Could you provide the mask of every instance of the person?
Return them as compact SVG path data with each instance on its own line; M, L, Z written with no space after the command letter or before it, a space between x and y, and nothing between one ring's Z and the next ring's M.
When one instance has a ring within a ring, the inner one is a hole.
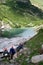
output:
M20 43L18 47L16 48L17 54L17 58L19 54L19 52L22 48L23 50L23 44Z
M3 55L1 58L8 58L9 57L9 53L7 49L8 48L4 48Z
M16 51L15 50L13 46L10 48L10 59L13 59L13 57Z
M23 44L20 43L18 47L16 49L17 53L18 51L19 53L20 49L23 49Z

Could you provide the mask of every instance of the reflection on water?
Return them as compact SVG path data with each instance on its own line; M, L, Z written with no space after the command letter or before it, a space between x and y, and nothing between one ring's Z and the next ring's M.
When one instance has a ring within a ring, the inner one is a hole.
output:
M26 28L25 31L17 35L21 37L28 38L33 36L37 33L35 29L36 28L33 28L29 27L31 28Z

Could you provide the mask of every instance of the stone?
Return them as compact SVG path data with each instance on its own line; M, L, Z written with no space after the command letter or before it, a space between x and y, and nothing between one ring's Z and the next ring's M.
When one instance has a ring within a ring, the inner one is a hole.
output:
M37 63L43 61L43 54L41 55L37 55L32 57L31 60L32 63Z

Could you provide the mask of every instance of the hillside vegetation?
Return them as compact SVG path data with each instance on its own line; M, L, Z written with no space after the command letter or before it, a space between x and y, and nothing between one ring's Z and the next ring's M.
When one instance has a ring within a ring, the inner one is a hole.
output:
M24 47L28 48L28 51L26 51L26 54L23 54L19 56L16 60L16 63L18 63L18 65L20 64L21 65L36 65L30 62L30 61L32 57L32 56L39 55L41 51L38 50L40 50L43 43L43 29L40 29L37 35L35 36L31 39L25 43ZM43 61L41 62L39 62L38 65L43 65ZM29 52L29 48L30 50L30 55Z
M27 27L32 26L39 25L43 24L43 11L37 7L33 5L32 4L30 0L26 2L21 1L19 0L20 1L14 0L8 0L4 3L0 3L0 20L4 21L6 24L6 22L12 26L13 27L18 27L16 28L21 27Z

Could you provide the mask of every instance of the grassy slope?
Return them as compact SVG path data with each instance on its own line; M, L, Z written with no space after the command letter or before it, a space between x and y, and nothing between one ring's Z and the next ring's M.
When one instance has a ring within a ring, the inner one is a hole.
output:
M40 50L42 43L43 45L43 29L39 30L39 33L34 37L27 42L26 46L32 50L30 51L33 51L30 56L31 57L35 55L39 54L39 48ZM43 65L43 63L41 64L40 62L39 65Z
M4 20L6 22L10 23L11 26L13 26L13 27L24 27L24 26L29 26L28 24L30 24L30 26L34 26L34 25L40 25L40 24L43 24L43 20L40 19L39 17L36 16L36 14L35 15L32 15L30 13L27 12L23 12L24 10L22 9L21 11L19 11L20 8L16 8L16 9L15 8L12 9L11 6L6 6L6 5L0 4L0 18L2 18L2 20ZM12 22L12 24L10 22ZM11 5L11 4L10 4ZM23 11L22 10L23 10Z
M31 51L30 58L35 55L39 54L39 48L40 50L42 43L43 45L43 30L41 29L37 35L28 41L25 45L25 47L30 48ZM19 62L20 59L21 60L20 65L29 65L27 64L31 65L35 65L31 63L28 63L28 59L26 62L26 58L27 59L29 55L25 56L27 55L21 55L21 56L17 58L17 62ZM39 65L43 65L43 62L40 62ZM28 50L27 54L29 52ZM23 59L24 59L24 60L23 61ZM19 59L19 60L18 60L18 59Z
M33 4L36 6L37 6L43 10L43 0L30 0L32 3Z

